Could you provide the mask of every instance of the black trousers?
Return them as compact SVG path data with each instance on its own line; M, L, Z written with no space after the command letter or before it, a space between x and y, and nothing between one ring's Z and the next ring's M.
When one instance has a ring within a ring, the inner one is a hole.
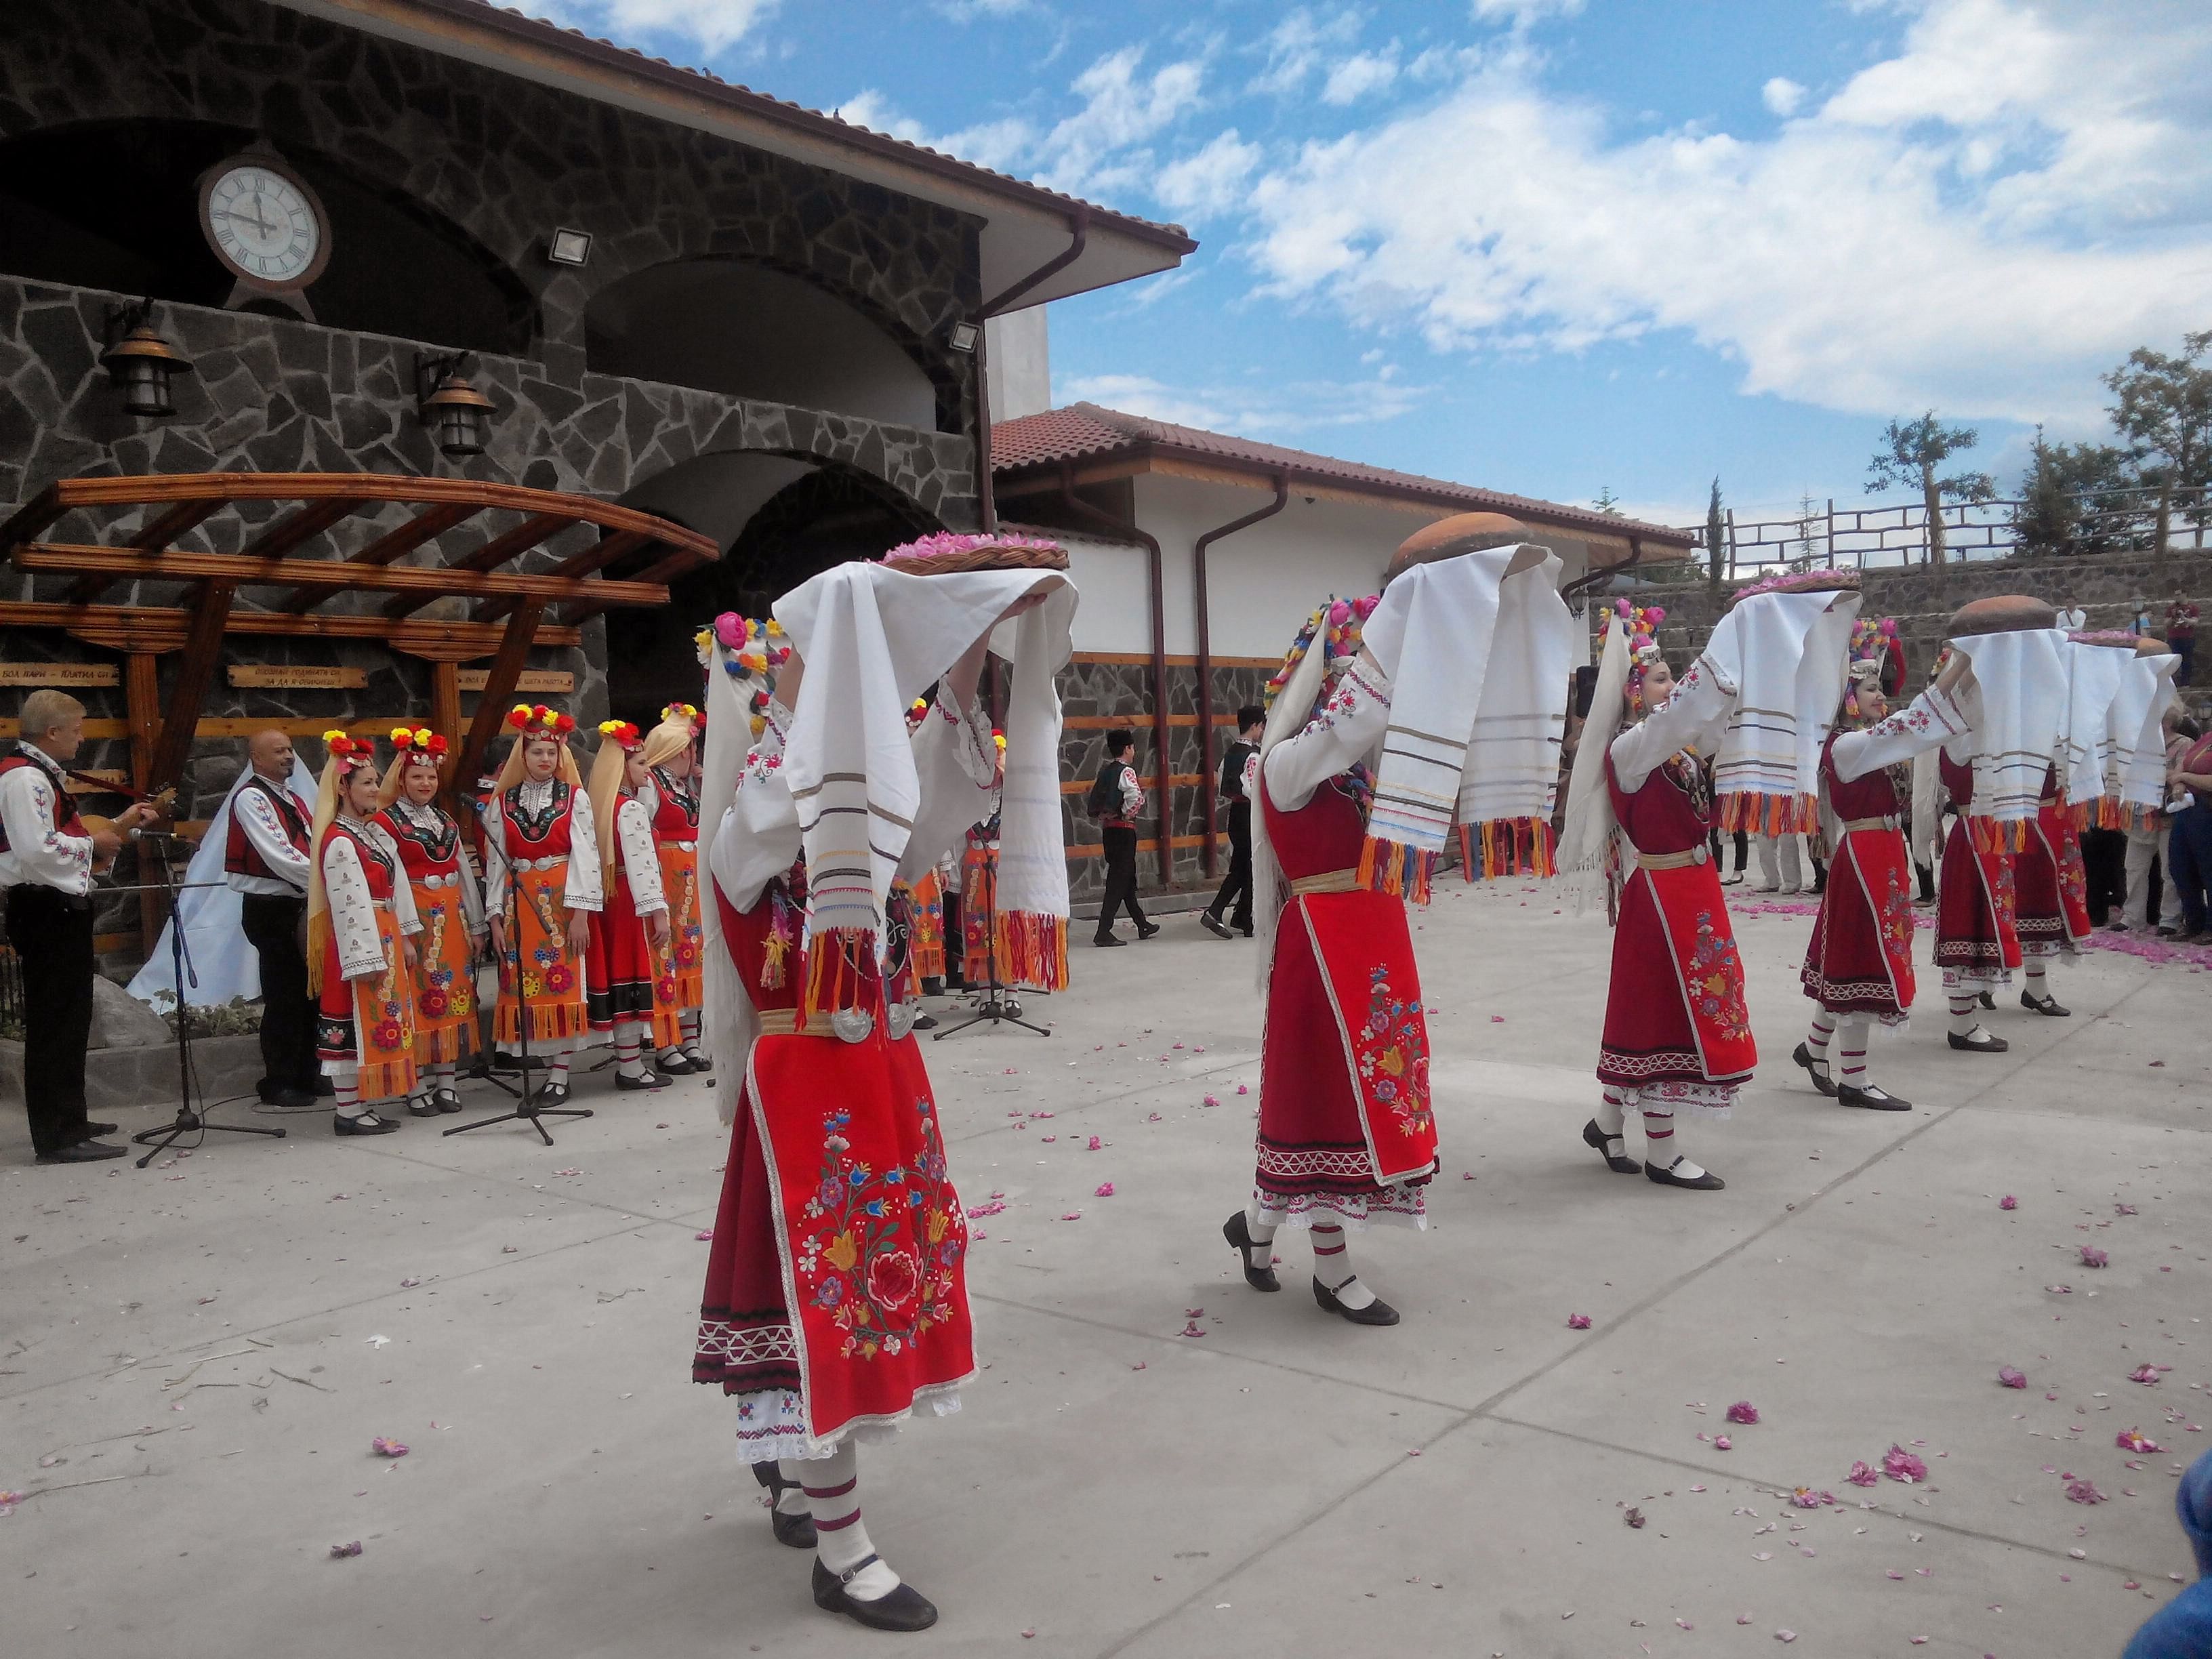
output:
M246 894L241 902L243 931L257 951L264 1001L260 1040L265 1072L259 1088L265 1099L285 1089L314 1092L320 1076L314 1038L314 1009L307 991L307 969L299 931L305 915L305 897Z
M946 967L945 984L947 989L957 990L965 988L967 982L964 977L964 930L961 893L947 890L943 896L943 929Z
M85 1060L93 1013L93 976L95 971L92 909L87 899L28 883L8 890L7 932L21 965L24 992L24 1092L33 1151L43 1155L88 1139L84 1087Z
M2123 908L2125 896L2125 860L2128 838L2120 831L2092 826L2082 830L2079 837L2086 883L2086 906L2093 926L2105 926L2109 916Z
M1138 833L1133 827L1105 826L1103 830L1106 875L1104 903L1097 922L1097 937L1111 935L1118 913L1124 908L1140 931L1150 924L1136 901Z
M1231 803L1228 828L1232 850L1229 871L1208 910L1218 920L1234 905L1233 926L1248 933L1253 929L1250 802L1240 800Z

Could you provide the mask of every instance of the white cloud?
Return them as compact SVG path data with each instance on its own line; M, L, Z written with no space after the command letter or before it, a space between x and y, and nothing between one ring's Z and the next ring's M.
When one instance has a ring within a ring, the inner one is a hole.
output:
M1182 212L1206 214L1223 211L1241 202L1243 183L1262 158L1260 146L1242 141L1237 129L1231 128L1211 140L1199 150L1160 169L1154 184L1154 194L1170 207Z
M1525 51L1489 57L1434 104L1303 154L1252 187L1262 235L1252 252L1278 292L1322 298L1375 326L1413 325L1437 349L1577 349L1676 329L1742 363L1744 389L1874 416L1938 405L1955 414L2096 424L2103 399L2095 376L2135 346L2205 326L2212 268L2212 120L2188 91L2212 76L2212 13L2183 1L1927 0L1896 51L1770 137L1752 140L1695 129L1622 139L1595 108L1551 94Z
M1250 91L1283 95L1297 93L1325 62L1357 41L1362 21L1357 10L1347 8L1322 19L1302 7L1289 13L1267 37L1264 45L1266 64L1251 83Z
M963 24L981 19L996 19L1044 9L1036 0L936 0L933 9L953 21Z
M1778 76L1765 81L1761 90L1762 101L1770 112L1785 118L1795 114L1808 90L1804 85L1786 77Z
M1402 385L1385 374L1352 382L1324 381L1217 387L1175 387L1146 376L1115 374L1073 377L1055 385L1055 396L1067 401L1088 401L1132 414L1239 436L1284 438L1326 428L1356 426L1396 418L1418 406L1431 388Z
M538 0L526 9L533 14L629 45L666 38L690 43L708 57L736 45L776 9L780 0Z
M1583 0L1472 0L1471 12L1475 21L1492 23L1506 22L1522 29L1547 16L1570 17L1578 15L1583 9Z
M1323 101L1336 106L1346 106L1373 92L1387 88L1396 80L1400 69L1395 42L1378 52L1360 52L1335 65L1327 76L1322 91Z

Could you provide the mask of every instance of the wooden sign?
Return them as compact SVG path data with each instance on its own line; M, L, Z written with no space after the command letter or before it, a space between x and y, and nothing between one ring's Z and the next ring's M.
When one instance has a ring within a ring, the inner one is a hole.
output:
M120 671L117 665L41 662L0 663L0 685L31 687L112 687L120 685Z
M234 688L270 688L356 690L366 688L367 671L360 667L260 665L235 665L228 668L228 684Z
M569 672L526 670L520 674L515 689L517 693L573 694L574 676ZM481 669L463 669L458 672L458 690L464 692L483 692L488 681L488 671Z

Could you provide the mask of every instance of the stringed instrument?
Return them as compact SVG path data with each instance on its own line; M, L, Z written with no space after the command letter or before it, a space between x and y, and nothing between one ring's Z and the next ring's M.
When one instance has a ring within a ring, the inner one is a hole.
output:
M153 823L161 824L173 822L177 791L173 785L133 804L155 808ZM130 832L118 830L114 819L99 815L79 813L79 820L89 835L111 833L127 836ZM128 796L131 792L116 788L111 781L64 767L66 775L97 787L106 793ZM106 859L94 861L94 873L104 873L112 866L115 854L109 855Z

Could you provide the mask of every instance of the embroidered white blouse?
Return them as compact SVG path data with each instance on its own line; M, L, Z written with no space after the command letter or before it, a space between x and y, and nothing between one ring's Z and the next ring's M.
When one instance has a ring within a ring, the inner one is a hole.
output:
M653 808L647 799L641 798L618 798L616 808L616 832L635 914L642 916L667 911L658 851L653 832Z
M1278 811L1294 811L1306 805L1323 783L1344 774L1376 748L1389 723L1391 680L1364 650L1340 675L1323 707L1304 730L1275 744L1261 763L1269 799Z
M571 848L585 854L566 859L563 903L572 911L598 912L603 908L603 892L595 829L588 793L580 788L573 788L569 798L569 836ZM503 795L495 795L486 811L487 869L484 897L485 908L490 915L505 915L511 877ZM542 808L551 798L552 782L540 785L526 782L520 786L522 803L527 808Z
M64 835L55 827L54 809L62 787L50 758L29 744L18 744L19 751L32 763L0 776L0 822L4 822L8 850L0 854L0 889L24 884L47 886L71 895L83 896L88 890L93 855L92 839Z
M349 980L382 975L394 964L386 962L373 899L357 848L347 835L331 836L323 851L322 876L342 976ZM339 821L354 834L379 846L391 860L394 871L391 906L402 935L419 934L422 927L397 844L384 829L342 816Z

